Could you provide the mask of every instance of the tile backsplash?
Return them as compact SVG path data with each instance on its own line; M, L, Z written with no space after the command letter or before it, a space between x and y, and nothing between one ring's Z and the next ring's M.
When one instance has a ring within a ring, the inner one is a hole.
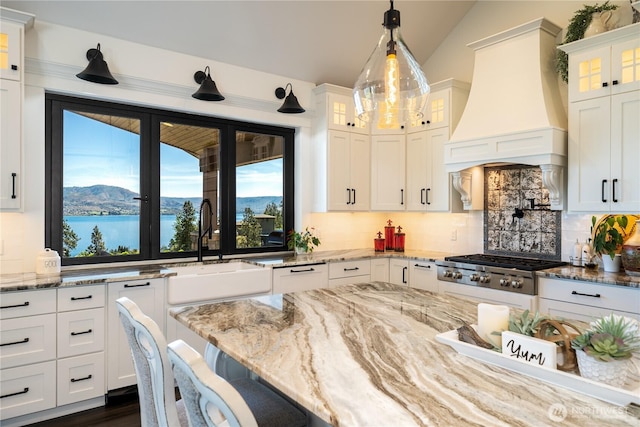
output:
M548 210L549 200L549 194L542 184L542 172L539 167L524 165L508 165L510 166L489 167L485 168L484 244L485 253L552 259L561 259L561 212Z

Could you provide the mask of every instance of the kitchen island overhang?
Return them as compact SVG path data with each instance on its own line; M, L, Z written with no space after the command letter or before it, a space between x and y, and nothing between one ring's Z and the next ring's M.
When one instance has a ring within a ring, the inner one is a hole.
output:
M468 358L437 342L435 336L439 333L457 328L464 322L476 322L476 302L380 282L374 282L286 294L274 295L170 310L171 315L329 424L345 426L392 425L552 425L554 418L549 416L559 405L567 410L562 425L583 425L585 421L609 425L639 425L637 414L599 400Z

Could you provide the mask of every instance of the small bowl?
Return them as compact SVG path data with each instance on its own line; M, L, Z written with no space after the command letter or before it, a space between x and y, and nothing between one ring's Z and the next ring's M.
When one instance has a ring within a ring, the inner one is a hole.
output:
M586 269L590 270L594 270L598 268L598 264L594 263L588 263L584 265Z

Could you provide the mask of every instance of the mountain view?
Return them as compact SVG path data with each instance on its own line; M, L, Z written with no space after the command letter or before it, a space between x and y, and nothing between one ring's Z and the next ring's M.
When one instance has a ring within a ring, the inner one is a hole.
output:
M63 187L64 209L63 216L119 215L134 215L138 213L140 201L133 199L139 197L138 193L119 187L103 185L96 185L87 187ZM270 203L274 203L279 207L282 200L282 196L263 196L259 197L238 197L236 209L238 214L242 214L247 206L256 214L263 213L266 206ZM188 199L198 210L202 198L161 197L160 202L160 210L162 215L174 215L181 211L184 204Z

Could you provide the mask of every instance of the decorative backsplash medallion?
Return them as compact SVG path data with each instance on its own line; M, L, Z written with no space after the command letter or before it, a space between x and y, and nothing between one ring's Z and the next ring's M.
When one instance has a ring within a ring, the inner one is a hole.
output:
M549 211L549 193L542 185L542 173L539 167L524 165L506 166L485 168L485 204L484 227L484 251L487 253L561 260L561 211ZM531 207L531 198L534 202L534 208Z

